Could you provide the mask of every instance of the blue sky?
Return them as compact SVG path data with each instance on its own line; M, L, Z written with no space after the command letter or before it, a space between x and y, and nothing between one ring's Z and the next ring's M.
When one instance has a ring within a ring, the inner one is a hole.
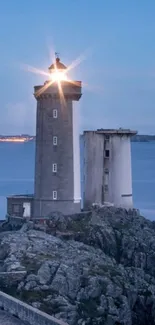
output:
M53 49L59 52L63 63L69 64L81 54L86 53L86 59L77 67L72 72L71 76L77 80L81 80L89 86L83 88L83 95L79 104L81 129L121 127L138 129L140 133L155 133L155 43L154 39L155 31L155 0L148 0L61 0L57 1L51 0L29 0L25 1L17 0L5 0L0 3L0 60L1 64L0 73L1 98L0 113L0 134L35 133L35 121L36 103L33 97L33 86L44 82L46 78L23 70L23 63L38 68L47 69L51 61L51 50Z

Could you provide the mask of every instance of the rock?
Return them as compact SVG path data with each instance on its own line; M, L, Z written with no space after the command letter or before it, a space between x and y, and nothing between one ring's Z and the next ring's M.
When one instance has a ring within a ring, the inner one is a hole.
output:
M25 222L19 231L21 232L25 232L29 230L34 228L34 225L32 221L28 221L26 222Z
M47 285L41 285L40 288L42 291L45 291L49 290L50 287Z
M12 272L23 269L27 272L15 287L11 288L11 280L7 286L12 293L16 290L20 298L34 306L65 321L70 325L99 325L103 324L108 325L118 324L125 325L147 325L154 325L155 311L155 223L143 218L137 210L127 210L109 206L103 207L95 206L91 211L64 217L62 214L56 213L52 214L46 218L46 232L37 231L35 223L31 226L24 224L21 230L4 233L0 232L0 244L1 268Z
M24 282L22 281L18 284L17 291L21 291L22 290L24 286Z
M25 290L28 291L33 289L37 287L37 285L36 281L30 281L28 282L27 282L25 286Z
M25 267L21 265L20 261L16 259L15 255L11 255L11 256L5 259L5 266L6 272L19 271L25 271Z
M29 274L26 279L26 282L34 281L37 282L38 280L38 279L37 275L33 274Z
M37 276L40 283L41 284L45 285L50 281L51 275L50 268L50 264L47 260L46 262L44 262L38 271Z
M39 309L41 305L41 303L37 302L33 302L32 305L33 307Z

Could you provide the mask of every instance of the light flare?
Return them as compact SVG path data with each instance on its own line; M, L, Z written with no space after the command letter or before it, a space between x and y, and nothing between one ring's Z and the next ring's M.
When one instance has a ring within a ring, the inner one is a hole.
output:
M82 54L69 65L65 71L61 71L56 68L56 65L54 71L51 73L45 71L28 65L23 65L27 71L37 74L45 76L47 76L49 80L46 82L45 83L43 87L37 91L36 95L38 96L40 95L49 87L54 83L57 82L58 87L61 101L64 106L65 104L65 97L63 93L62 84L61 86L61 81L66 81L74 85L77 85L77 82L72 80L68 78L67 73L79 65L82 61L86 59L86 54ZM88 87L86 88L92 91L92 88L96 88L97 92L99 91L98 87L91 87L87 84L83 82L83 86ZM101 92L103 92L103 90L100 89Z
M61 104L62 106L66 106L66 102L64 94L62 88L60 80L58 80L58 86L60 98Z
M29 72L30 72L41 75L49 77L49 73L45 71L31 66L24 64L22 64L22 66L24 69L25 70Z
M76 59L68 66L67 71L68 72L73 69L77 66L84 60L87 58L83 55L82 55Z
M58 82L63 81L67 81L68 79L66 73L62 72L63 71L58 71L56 68L55 71L50 74L50 79L53 81L57 81Z
M53 73L49 73L45 71L25 64L22 65L24 68L26 70L33 73L45 76L48 76L50 80L55 81L68 81L72 82L72 80L69 80L67 76L67 73L71 70L75 68L77 66L85 59L86 59L86 56L82 55L81 55L71 63L68 67L65 72L63 71L57 71L59 70L55 67L54 71Z
M39 89L36 93L36 97L40 96L45 90L47 90L48 87L52 85L53 82L51 81L48 82L43 85L45 86L41 86L43 87Z

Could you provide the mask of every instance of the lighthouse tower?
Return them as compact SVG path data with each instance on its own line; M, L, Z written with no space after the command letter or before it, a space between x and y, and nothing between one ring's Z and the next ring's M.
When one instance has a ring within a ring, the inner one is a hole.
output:
M37 101L36 134L35 176L34 203L34 217L38 218L46 216L52 212L56 211L68 214L79 212L81 208L80 172L80 161L79 136L76 124L76 108L73 107L73 101L78 101L81 96L81 81L76 81L68 80L67 75L67 67L60 62L60 58L56 55L56 60L49 68L49 80L43 85L34 87L34 95Z

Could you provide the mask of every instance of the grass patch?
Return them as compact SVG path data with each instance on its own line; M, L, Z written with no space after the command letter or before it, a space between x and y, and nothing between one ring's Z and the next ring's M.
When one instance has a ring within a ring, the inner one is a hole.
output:
M35 291L33 290L26 291L28 290L22 290L19 295L19 299L24 301L28 303L37 302L35 301L39 302L43 302L41 301L47 297L47 296L51 294L51 291L49 290L40 291L42 290Z

